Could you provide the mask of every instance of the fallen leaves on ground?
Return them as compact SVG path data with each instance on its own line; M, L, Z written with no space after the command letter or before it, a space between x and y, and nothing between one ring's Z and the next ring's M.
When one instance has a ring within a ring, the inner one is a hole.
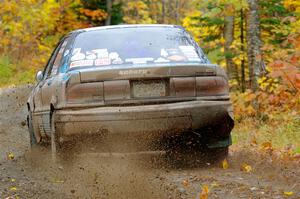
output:
M229 165L227 159L224 159L222 162L222 168L224 169L228 169L229 167Z
M17 191L17 187L11 187L10 190L13 191Z
M261 144L262 149L267 150L273 150L272 143L270 142L265 142Z
M289 191L285 191L283 194L286 196L292 196L294 193L295 192Z
M15 156L14 155L12 152L8 152L7 155L7 159L9 160L13 160Z
M200 194L199 199L208 199L209 189L207 185L203 185L205 186L202 186L202 190Z
M183 186L187 187L189 185L189 181L187 180L183 180L182 183Z
M243 171L249 173L252 171L252 167L249 165L245 163L243 163L240 168L242 172Z

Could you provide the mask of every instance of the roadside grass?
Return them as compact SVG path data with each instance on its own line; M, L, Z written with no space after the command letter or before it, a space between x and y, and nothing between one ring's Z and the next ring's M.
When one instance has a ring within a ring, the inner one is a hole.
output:
M22 65L22 63L18 64L13 64L8 56L0 56L0 87L4 87L12 85L20 85L28 83L32 83L34 80L34 76L35 72L34 69L28 69L20 67L17 66Z
M300 153L300 115L292 115L288 113L282 113L277 115L276 115L271 119L266 121L262 121L255 118L247 118L240 121L236 123L232 133L233 140L233 144L243 147L244 146L248 146L255 145L260 146L264 143L271 143L273 148L281 150L287 149L291 149L295 153Z

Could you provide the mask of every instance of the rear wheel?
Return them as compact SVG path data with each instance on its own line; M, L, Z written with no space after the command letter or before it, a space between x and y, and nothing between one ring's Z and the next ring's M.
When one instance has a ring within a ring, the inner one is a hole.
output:
M229 149L228 145L227 147L213 148L205 148L203 151L204 155L205 153L206 162L213 163L217 163L227 158L229 150Z
M55 112L53 111L51 111L50 116L51 133L51 152L53 160L56 160L60 149L60 147L59 143L56 129L55 124Z
M32 119L32 114L33 113L29 112L27 118L27 122L29 134L30 144L31 148L36 147L38 145L34 132L33 124Z
M229 146L220 147L214 148L210 148L204 143L199 141L203 140L197 135L191 136L187 138L187 136L181 136L174 138L168 143L166 151L166 155L168 163L172 166L179 167L192 167L205 165L209 164L216 164L225 159L228 155Z

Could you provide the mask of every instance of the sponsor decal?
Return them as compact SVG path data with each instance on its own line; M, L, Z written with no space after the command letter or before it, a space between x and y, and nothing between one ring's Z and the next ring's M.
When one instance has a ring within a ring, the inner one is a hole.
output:
M120 58L118 58L114 60L113 59L112 64L123 64L124 63L122 59Z
M166 49L166 51L168 55L166 56L170 55L168 56L177 55L183 54L178 50L180 49L174 48L170 49Z
M125 62L132 62L134 64L145 64L149 61L153 61L155 59L151 58L131 58L129 59L125 59Z
M170 62L170 60L169 60L161 57L157 59L153 62L158 63L163 63Z
M192 46L179 46L179 48L187 58L190 61L200 61L200 59L194 47Z
M94 52L90 51L87 51L86 54L86 59L88 59L93 60L97 58L97 56Z
M81 48L78 48L74 49L74 50L72 54L71 61L81 60L85 59L85 54L83 53L81 53Z
M108 50L106 49L95 49L91 51L97 55L97 58L108 58L109 56Z
M105 58L100 58L95 60L95 66L108 65L112 64L111 63L111 60L107 57Z
M181 61L185 61L187 59L183 56L179 55L171 55L173 56L169 56L168 59L172 61L179 61L177 62Z
M113 60L118 59L119 58L119 54L116 52L113 52L109 53L109 58Z
M167 51L165 49L161 49L161 56L163 57L167 57L168 55Z
M78 60L80 61L75 61L71 62L70 67L71 68L81 66L91 66L95 63L94 62L93 60Z

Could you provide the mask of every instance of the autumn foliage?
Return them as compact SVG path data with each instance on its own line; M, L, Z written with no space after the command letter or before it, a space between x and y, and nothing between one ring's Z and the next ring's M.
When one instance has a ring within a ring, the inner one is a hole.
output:
M0 6L0 86L33 82L36 70L43 68L56 44L63 35L74 29L103 25L107 23L108 16L110 16L109 24L136 23L170 23L184 26L194 37L206 53L211 61L226 69L230 78L231 93L236 121L241 122L248 118L253 118L257 121L272 122L279 121L275 118L288 118L293 117L294 127L299 121L300 107L300 3L296 0L282 0L260 1L258 6L260 25L260 46L261 54L254 58L260 62L260 73L257 82L259 88L253 92L251 85L251 64L248 59L248 33L247 24L249 24L249 0L164 0L160 1L156 0L91 0L85 1L77 0L73 1L69 0L26 0L18 1L2 0ZM106 7L108 2L112 3L111 8Z

